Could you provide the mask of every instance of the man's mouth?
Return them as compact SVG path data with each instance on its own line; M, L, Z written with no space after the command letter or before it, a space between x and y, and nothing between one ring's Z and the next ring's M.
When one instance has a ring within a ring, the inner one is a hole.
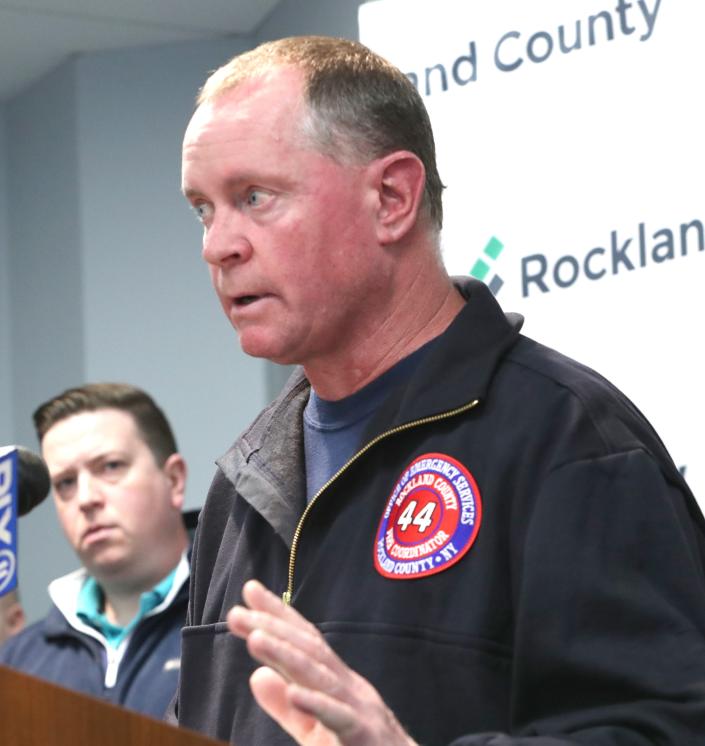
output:
M100 525L91 526L83 533L82 540L85 542L90 543L94 541L103 539L110 535L114 527L111 525Z

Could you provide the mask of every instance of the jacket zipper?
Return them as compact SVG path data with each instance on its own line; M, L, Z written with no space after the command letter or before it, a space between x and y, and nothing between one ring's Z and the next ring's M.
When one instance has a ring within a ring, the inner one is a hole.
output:
M123 640L117 648L113 648L108 644L106 644L107 660L104 683L105 688L111 689L116 685L120 665L124 656L127 641Z
M357 460L380 441L388 437L412 428L446 419L473 409L480 402L477 398L458 408L439 414L415 420L393 428L378 435L350 458L316 493L312 498L305 509L297 525L292 542L289 560L287 589L282 595L282 600L286 605L290 605L293 594L295 564L297 551L303 525L313 506L324 491Z

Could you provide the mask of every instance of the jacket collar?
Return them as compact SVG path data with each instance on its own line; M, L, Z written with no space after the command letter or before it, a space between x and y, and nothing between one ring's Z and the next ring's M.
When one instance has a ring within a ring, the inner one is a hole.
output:
M477 399L483 401L501 357L518 341L523 319L519 314L505 314L483 282L467 278L454 278L454 283L467 302L444 333L434 340L408 385L395 392L389 399L372 426L378 430L389 429L414 420L453 410Z
M303 411L309 396L310 387L302 368L297 368L292 375L275 401L266 408L232 448L215 462L237 492L270 524L288 546L290 546L298 520L305 507L305 473L302 426Z

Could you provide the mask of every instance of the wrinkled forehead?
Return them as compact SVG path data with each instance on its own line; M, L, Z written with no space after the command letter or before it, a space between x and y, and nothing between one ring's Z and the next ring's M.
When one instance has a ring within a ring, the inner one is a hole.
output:
M306 108L303 98L304 77L300 70L293 67L276 67L238 82L235 86L217 93L199 105L188 124L184 138L184 148L197 144L205 144L211 141L218 141L241 130L250 134L273 134L291 127L293 122L299 122Z

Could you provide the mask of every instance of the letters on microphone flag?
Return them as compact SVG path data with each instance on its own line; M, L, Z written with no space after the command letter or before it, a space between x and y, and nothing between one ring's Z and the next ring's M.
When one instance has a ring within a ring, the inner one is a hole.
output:
M17 583L17 516L18 494L18 450L13 447L0 448L0 597L16 589Z

